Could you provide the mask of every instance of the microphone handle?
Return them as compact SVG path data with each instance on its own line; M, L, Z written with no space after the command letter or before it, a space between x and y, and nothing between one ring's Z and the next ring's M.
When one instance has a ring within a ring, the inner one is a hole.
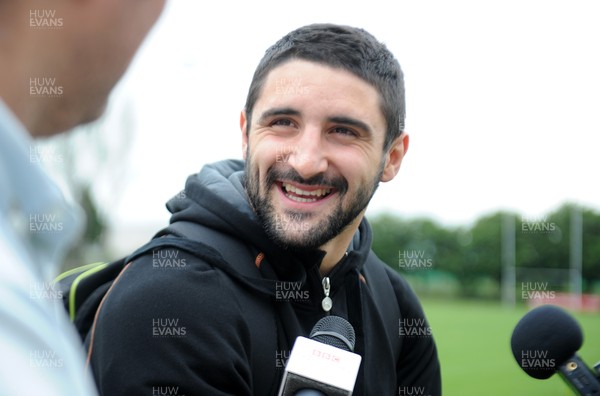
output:
M591 395L600 395L600 381L594 374L576 354L559 367L559 371L562 378L576 391L578 395L586 396Z

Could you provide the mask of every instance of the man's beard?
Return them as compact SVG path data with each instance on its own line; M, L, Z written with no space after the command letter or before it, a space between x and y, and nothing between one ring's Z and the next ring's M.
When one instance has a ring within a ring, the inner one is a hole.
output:
M315 175L309 179L302 178L293 168L281 169L282 163L276 163L268 169L264 186L264 195L260 191L260 179L258 169L253 170L250 153L248 152L245 169L245 187L250 202L269 239L285 250L300 251L313 250L318 248L338 235L366 208L377 188L383 171L383 162L381 165L377 175L369 188L358 190L356 196L352 197L348 204L348 208L344 209L343 202L348 190L348 183L341 176L329 178L322 174ZM320 213L310 213L287 210L283 213L277 213L269 197L276 180L284 180L309 185L316 185L333 187L338 195L338 203L329 215L320 221L309 227L308 219ZM296 230L296 235L291 234Z

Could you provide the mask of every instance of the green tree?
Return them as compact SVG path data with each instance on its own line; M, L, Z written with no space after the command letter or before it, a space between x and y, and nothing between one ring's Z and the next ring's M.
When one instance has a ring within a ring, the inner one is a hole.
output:
M520 281L535 280L541 281L540 276L550 281L557 289L560 284L565 290L569 282L565 278L566 271L569 267L571 215L575 206L566 204L541 218L526 218L513 213L499 211L480 217L471 226L455 227L444 227L429 219L423 218L406 220L390 214L382 214L370 220L374 233L373 249L380 258L397 271L412 279L428 281L433 278L432 274L441 273L451 274L460 286L458 293L464 297L499 297L502 268L502 221L505 216L515 217L515 257L520 276ZM600 214L590 209L581 208L583 235L582 247L584 291L591 292L595 284L600 284ZM399 259L415 252L430 259L433 265L427 271L402 268ZM543 276L536 270L545 270ZM552 272L547 269L563 270Z
M568 291L568 280L564 277L570 267L571 233L575 230L571 230L571 220L574 210L581 210L582 222L582 273L584 280L584 291L591 291L594 283L600 281L600 214L588 208L582 208L570 203L566 203L548 215L532 219L522 218L517 234L517 266L526 268L539 269L552 269L563 270L546 276L556 285L560 285L564 291Z

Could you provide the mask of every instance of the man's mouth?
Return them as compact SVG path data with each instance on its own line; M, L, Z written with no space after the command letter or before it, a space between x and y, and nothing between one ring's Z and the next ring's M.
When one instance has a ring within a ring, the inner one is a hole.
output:
M329 187L323 187L314 189L306 190L303 189L285 182L281 183L280 184L283 192L287 198L296 202L305 203L309 203L318 201L323 199L330 195L334 190L333 188Z

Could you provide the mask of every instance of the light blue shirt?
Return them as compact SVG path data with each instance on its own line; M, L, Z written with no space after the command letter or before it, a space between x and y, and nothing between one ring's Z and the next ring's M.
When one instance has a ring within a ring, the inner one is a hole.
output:
M84 369L84 354L83 347L62 306L60 293L52 288L51 281L56 274L67 250L82 230L82 220L76 207L68 205L60 191L47 175L40 164L42 159L27 131L0 98L0 395L14 396L25 395L63 396L68 395L78 396L97 395L90 373Z

